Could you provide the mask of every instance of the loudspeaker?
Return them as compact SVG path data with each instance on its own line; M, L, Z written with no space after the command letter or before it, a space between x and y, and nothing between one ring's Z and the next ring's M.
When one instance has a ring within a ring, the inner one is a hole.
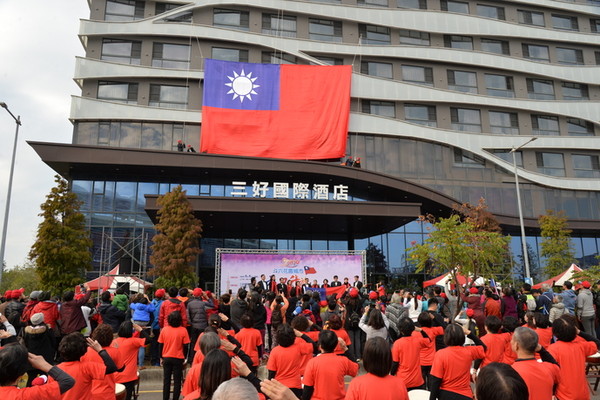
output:
M119 274L122 275L130 275L132 272L132 258L130 257L122 257L120 260Z

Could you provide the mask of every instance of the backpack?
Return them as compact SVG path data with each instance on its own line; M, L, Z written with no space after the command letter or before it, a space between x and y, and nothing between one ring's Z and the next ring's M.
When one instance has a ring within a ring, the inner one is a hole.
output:
M527 293L526 298L527 311L530 311L535 312L537 308L537 304L534 296L530 294L528 294Z
M347 322L349 328L351 329L355 329L359 327L360 318L361 318L359 314L354 309L349 316Z
M271 319L271 323L272 327L276 328L283 323L283 319L282 314L280 309L276 309L272 311Z

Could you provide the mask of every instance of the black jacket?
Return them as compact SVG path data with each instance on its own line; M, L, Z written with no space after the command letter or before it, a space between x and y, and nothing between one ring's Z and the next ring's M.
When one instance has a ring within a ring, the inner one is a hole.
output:
M46 325L36 326L38 327L28 326L23 329L23 338L25 345L30 353L42 356L49 364L54 364L55 352L55 336L52 330Z
M125 312L112 305L111 303L103 303L98 306L98 312L102 318L103 323L110 325L114 333L117 332L121 324L125 319L126 315Z

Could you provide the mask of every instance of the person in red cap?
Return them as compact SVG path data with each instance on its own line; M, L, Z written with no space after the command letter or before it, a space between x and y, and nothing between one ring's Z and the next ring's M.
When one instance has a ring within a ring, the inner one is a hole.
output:
M157 342L160 332L159 322L158 324L160 310L166 293L164 289L161 288L156 290L154 294L154 298L151 302L155 309L153 314L154 316L152 324L153 337L151 343L150 351L151 357L151 365L156 366L160 366L160 357L158 353L159 347Z
M21 322L21 318L23 311L25 308L25 304L20 301L21 298L24 291L22 288L17 290L12 290L10 294L11 299L4 311L4 313L9 323L13 324L18 336L23 326Z
M182 142L182 140L178 140L177 143L177 151L180 152L184 152L186 147L185 143Z
M195 288L192 292L192 299L187 304L187 314L190 325L189 333L191 344L188 356L188 362L190 363L194 359L195 351L194 349L200 335L205 330L208 325L208 316L207 311L214 308L214 304L212 298L206 298L202 289L200 288Z
M354 287L349 290L348 296L343 298L343 301L346 309L345 320L345 328L350 338L351 343L349 347L349 353L354 355L355 360L361 359L362 355L361 330L359 326L361 316L364 311L362 305L363 301L357 288Z
M481 301L481 297L479 291L476 287L471 287L468 291L468 295L463 294L462 297L463 301L467 304L467 308L473 310L474 315L473 316L477 324L479 335L485 334L485 317L484 312Z
M596 337L595 324L595 315L593 295L590 289L591 285L589 281L582 281L582 288L577 296L577 316L583 327L584 332L593 336Z

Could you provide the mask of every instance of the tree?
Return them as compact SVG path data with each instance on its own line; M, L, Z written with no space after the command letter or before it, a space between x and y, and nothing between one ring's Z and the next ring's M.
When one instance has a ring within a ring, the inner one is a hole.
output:
M37 274L36 267L34 264L28 262L23 265L12 268L4 271L3 276L2 283L0 286L0 293L3 293L7 290L24 288L27 295L34 290L40 289L41 282Z
M600 280L600 264L598 265L590 266L590 267L579 272L574 273L571 281L575 282L579 282L587 280L592 283ZM600 263L600 254L596 258Z
M497 232L491 232L477 229L471 222L461 221L459 215L453 215L448 218L442 218L437 221L431 217L422 217L422 220L427 220L433 225L423 244L413 243L411 248L407 249L411 258L417 262L417 271L421 271L427 268L434 274L441 274L450 273L454 282L458 282L457 275L461 275L472 279L472 283L480 276L490 276L498 273L498 265L501 265L506 254L509 238ZM461 310L459 297L457 310Z
M191 205L180 184L170 192L158 198L157 202L160 207L157 214L158 223L154 226L158 233L153 237L152 254L149 259L155 267L148 273L158 278L154 282L156 287L174 287L194 286L197 281L192 265L200 251L198 242L202 231L202 222L194 217Z
M570 235L572 231L567 228L567 219L562 211L556 213L552 210L547 210L547 215L540 216L538 220L541 230L540 256L545 259L545 273L551 277L559 274L567 267L575 261L574 252L572 248Z
M482 196L479 200L477 205L475 206L467 202L460 205L456 204L453 205L453 209L461 214L467 222L471 223L476 230L500 233L502 230L499 223L496 218L488 209L485 199Z
M81 204L76 194L69 191L68 182L56 174L55 178L56 186L52 188L41 207L42 211L39 215L44 219L39 225L36 240L31 249L29 255L30 260L36 264L36 271L41 283L41 289L49 291L59 295L64 291L72 288L84 280L86 271L91 268L91 256L90 249L92 244L85 226L85 216L78 211Z

